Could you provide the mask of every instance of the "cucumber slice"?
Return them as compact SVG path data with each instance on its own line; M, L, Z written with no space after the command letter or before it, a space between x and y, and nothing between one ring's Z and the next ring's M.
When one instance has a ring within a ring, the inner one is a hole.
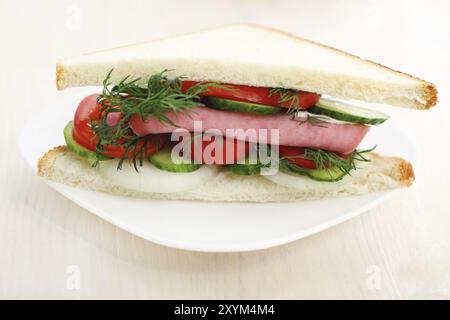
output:
M106 156L101 156L97 159L96 153L82 146L76 142L73 138L72 131L73 133L73 121L70 121L66 126L63 131L66 144L69 149L70 150L80 156L89 160L95 161L98 160L105 160L112 159Z
M331 182L335 182L341 180L347 173L341 170L336 167L329 167L331 168L323 169L319 169L309 170L307 171L307 175L313 179L319 181Z
M282 171L287 171L288 173L292 173L300 175L305 175L317 181L330 182L335 182L341 180L347 173L341 170L336 167L332 167L324 169L305 169L298 166L286 160L281 167Z
M286 110L282 108L252 103L232 100L212 97L204 97L203 101L207 107L225 111L239 112L263 115L276 114L281 113Z
M320 98L318 102L315 106L308 109L308 112L312 113L325 115L338 120L356 123L376 125L384 122L390 117L383 113L341 102Z
M179 173L193 172L201 167L201 164L189 163L176 164L172 161L171 154L171 148L164 148L151 156L150 161L154 166L162 170Z
M258 164L250 164L248 163L248 159L246 159L246 163L242 164L231 164L227 165L228 170L234 174L239 175L253 175L260 174L261 172L261 164L257 163Z

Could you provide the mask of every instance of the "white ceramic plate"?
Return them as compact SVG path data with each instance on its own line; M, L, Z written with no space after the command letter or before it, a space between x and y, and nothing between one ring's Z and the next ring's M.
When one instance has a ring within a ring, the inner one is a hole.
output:
M167 246L190 250L213 252L228 252L247 251L267 248L287 243L321 231L353 217L373 207L388 198L393 191L382 192L369 195L295 203L246 204L238 203L216 203L181 201L157 201L115 196L107 194L78 189L52 182L46 182L50 186L79 205L113 224L145 239ZM52 103L34 115L23 129L20 139L20 146L23 157L36 172L37 158L53 147L64 144L62 130L66 123L71 120L79 101L86 95L97 90L73 89L64 92L59 100ZM419 151L413 139L392 125L392 120L380 127L374 127L364 141L363 147L378 145L377 151L390 155L403 156L417 166L419 158Z

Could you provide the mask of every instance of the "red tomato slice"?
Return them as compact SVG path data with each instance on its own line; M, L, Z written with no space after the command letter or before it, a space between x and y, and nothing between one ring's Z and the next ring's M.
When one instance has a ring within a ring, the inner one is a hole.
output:
M284 102L280 102L280 93L275 93L270 96L270 88L264 87L255 87L243 85L238 85L226 84L227 88L210 87L207 92L203 93L204 96L212 96L220 98L256 103L265 105L289 108L291 104L291 101ZM301 91L297 91L297 95L299 99L299 109L306 109L315 105L321 96L317 94ZM182 81L182 92L184 93L189 89L199 83L195 81Z
M231 140L223 136L212 136L205 134L193 137L191 145L191 160L198 162L196 163L216 164L220 165L237 163L240 160L244 159L249 154L249 143L247 142L235 139ZM216 151L220 146L222 149L222 154L216 155ZM215 146L210 144L217 142Z
M84 147L92 151L96 151L96 146L98 139L92 129L90 124L92 120L99 120L101 116L100 107L97 102L97 93L92 95L88 96L81 101L75 113L74 122L73 137L75 141ZM138 150L146 144L148 156L150 156L159 150L163 146L167 139L166 135L160 134L162 135L155 135L154 139L142 140L138 142ZM126 150L121 146L105 145L103 155L115 158L122 158ZM130 152L128 152L125 158L130 158L134 155Z
M280 157L286 157L287 160L302 168L309 169L315 169L317 168L315 162L312 160L304 158L302 158L305 152L304 148L297 147L283 146L279 145L279 153Z
M93 120L99 119L100 117L99 107L97 103L98 94L93 94L86 97L80 102L78 107L75 113L74 120L73 138L81 145L89 149L90 150L95 151L95 147L97 140L93 131L90 125L90 121Z

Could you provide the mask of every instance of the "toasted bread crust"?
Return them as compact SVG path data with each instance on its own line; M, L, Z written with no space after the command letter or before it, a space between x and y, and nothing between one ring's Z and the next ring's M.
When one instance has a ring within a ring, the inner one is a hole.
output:
M399 183L404 186L411 186L415 180L415 176L413 168L411 164L407 161L401 158L397 157L390 157L382 156L375 152L371 152L370 155L374 161L379 162L389 163L390 165L385 167L386 171L386 174L393 178Z
M403 160L404 159L398 159L402 161L400 161L398 169L399 175L398 181L402 183L403 185L407 186L411 186L415 180L415 176L412 165L408 162Z
M69 152L69 150L67 146L58 146L46 152L43 156L38 159L38 165L37 163L38 170L38 174L43 177L47 177L48 175L48 170L50 169L54 162L57 156L63 153Z
M63 66L59 64L57 64L56 67L56 86L58 90L63 90L64 88L62 84L63 74Z
M426 83L423 89L424 93L423 98L426 102L424 110L425 109L429 109L437 104L438 100L438 91L435 85L430 83Z

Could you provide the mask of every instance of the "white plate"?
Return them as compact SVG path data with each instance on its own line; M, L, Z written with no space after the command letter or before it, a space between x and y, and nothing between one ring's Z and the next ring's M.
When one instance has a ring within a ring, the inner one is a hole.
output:
M167 246L189 250L213 252L232 252L256 250L284 244L318 232L351 218L373 207L388 198L393 191L382 192L369 195L295 203L271 203L259 204L191 202L187 201L156 201L116 196L74 188L53 182L47 182L50 186L79 205L113 224L145 239ZM60 99L51 104L51 108L41 109L28 123L23 129L20 139L21 153L29 165L36 171L37 158L54 146L65 144L62 131L66 123L71 120L79 101L86 95L97 90L66 90ZM373 128L364 141L363 147L378 145L377 151L390 155L397 155L405 157L417 166L419 158L419 151L413 139L392 125L392 119L386 124Z

